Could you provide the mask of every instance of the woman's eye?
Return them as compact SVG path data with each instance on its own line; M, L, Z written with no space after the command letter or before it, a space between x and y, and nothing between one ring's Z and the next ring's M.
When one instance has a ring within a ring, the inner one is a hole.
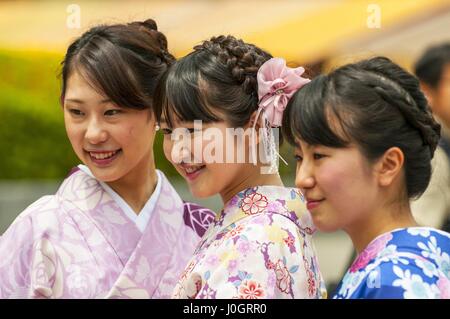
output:
M303 158L299 155L295 155L294 157L297 162L299 162L303 160Z
M162 134L166 135L170 135L172 134L172 130L168 128L162 128L161 130Z
M121 113L122 111L118 109L110 109L112 110L107 110L104 114L107 116L113 116Z
M202 128L195 127L193 128L185 128L185 130L186 130L191 134L197 132L201 132L203 131Z
M321 159L327 156L325 156L325 155L317 153L314 153L314 159L317 160Z
M69 112L72 114L76 116L81 116L85 114L81 111L77 109L69 109Z

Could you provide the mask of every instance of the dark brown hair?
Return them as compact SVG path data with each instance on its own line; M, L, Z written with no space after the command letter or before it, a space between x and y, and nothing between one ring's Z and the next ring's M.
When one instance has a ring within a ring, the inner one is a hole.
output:
M234 37L221 35L210 39L194 47L194 51L176 62L164 75L160 82L155 95L155 111L158 122L163 115L170 127L174 116L183 121L201 120L207 122L226 120L234 127L241 127L248 122L252 114L258 107L257 80L257 73L260 66L273 56L259 48Z
M309 144L340 148L345 147L351 142L355 142L369 161L377 160L391 147L399 147L405 155L404 171L408 199L420 196L428 186L431 175L431 160L440 137L440 125L434 120L426 99L419 87L419 80L385 57L374 58L343 66L326 75L320 75L296 92L288 104L284 115L282 129L289 142L295 145L297 137ZM330 122L332 118L337 119L342 132L336 133L336 125Z
M69 47L62 63L62 81L61 102L63 102L68 78L74 70L80 72L97 90L111 99L113 103L120 107L139 109L151 109L154 91L160 77L175 60L173 56L167 51L167 41L165 36L158 31L155 21L150 19L143 22L134 22L127 24L103 25L93 27L72 43Z

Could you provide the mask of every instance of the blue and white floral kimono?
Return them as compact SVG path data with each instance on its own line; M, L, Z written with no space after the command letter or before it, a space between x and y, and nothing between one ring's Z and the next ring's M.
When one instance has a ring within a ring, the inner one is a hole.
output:
M425 298L450 298L450 234L436 229L425 227L412 227L395 230L381 235L375 239L361 252L345 275L336 292L335 299L346 298L352 299L359 298L410 298L414 299Z

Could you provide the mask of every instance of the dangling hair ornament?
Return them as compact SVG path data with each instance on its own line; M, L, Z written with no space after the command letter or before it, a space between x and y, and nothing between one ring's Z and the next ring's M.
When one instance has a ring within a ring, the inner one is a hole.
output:
M304 67L293 68L287 67L285 59L279 58L271 58L262 65L259 69L257 75L259 105L253 128L253 133L261 115L263 122L263 141L267 155L271 163L270 173L278 172L278 156L287 166L287 163L280 155L277 151L273 134L272 128L276 128L281 126L283 112L294 93L304 85L310 82L310 80L301 76L305 71ZM253 149L253 158L256 159L255 149Z

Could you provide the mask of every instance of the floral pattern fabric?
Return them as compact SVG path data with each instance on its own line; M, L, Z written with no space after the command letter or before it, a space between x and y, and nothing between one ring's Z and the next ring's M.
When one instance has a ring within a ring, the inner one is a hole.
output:
M0 298L168 298L173 290L179 276L192 254L214 215L210 210L188 203L184 203L162 173L162 184L160 193L148 223L143 233L101 186L97 180L80 170L76 170L63 183L55 195L42 197L23 211L0 239Z
M272 186L260 186L242 191L233 197L216 217L215 221L203 237L193 257L182 274L174 290L173 298L224 299L232 298L251 299L276 298L326 298L325 286L318 265L312 241L312 235L315 230L310 216L300 195L296 189Z
M403 298L407 299L438 298L450 299L450 234L436 229L425 227L412 227L397 230L381 235L371 242L357 257L345 275L337 289L334 298L338 299L343 298Z

